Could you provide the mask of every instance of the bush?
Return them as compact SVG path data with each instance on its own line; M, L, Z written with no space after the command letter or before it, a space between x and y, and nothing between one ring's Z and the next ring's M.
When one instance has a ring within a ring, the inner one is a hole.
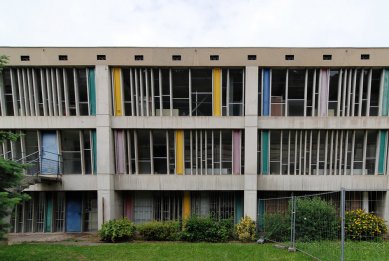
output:
M345 212L345 231L346 235L349 239L356 240L378 239L382 237L387 231L387 226L385 225L385 221L381 218L372 213L368 213L361 209L349 211Z
M224 242L228 240L230 233L228 227L225 222L221 221L216 221L208 217L204 217L192 216L186 220L182 234L182 240L186 241L195 242L203 241L208 242Z
M135 226L131 221L126 218L122 218L124 219L112 220L111 220L103 224L101 230L99 231L99 235L102 241L111 242L117 242L130 240L133 238L135 230Z
M255 241L256 231L256 226L255 221L253 221L250 217L246 216L244 217L242 217L239 224L237 224L236 229L236 233L239 240L245 242Z
M285 214L281 214L276 213L272 214L265 214L264 219L264 234L266 239L269 239L273 241L281 242L285 242L289 240L290 238L290 217Z
M167 221L163 222L157 221L153 221L148 223L147 223L137 226L137 229L144 240L153 241L172 241L179 240L180 236L181 227L179 222L177 221Z
M332 202L326 201L318 197L314 197L312 198L298 198L296 201L296 218L295 222L296 236L296 240L306 241L325 240L332 240L337 238L339 222L337 215L336 210ZM289 205L289 213L291 212L291 208Z

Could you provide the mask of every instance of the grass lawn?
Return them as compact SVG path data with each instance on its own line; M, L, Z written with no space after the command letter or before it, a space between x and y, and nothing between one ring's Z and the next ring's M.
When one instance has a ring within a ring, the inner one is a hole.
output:
M57 261L66 260L186 260L275 260L279 261L286 260L290 261L305 260L313 260L300 253L289 253L283 249L278 249L269 244L262 245L252 244L226 243L222 244L200 243L170 243L166 242L158 243L145 243L140 243L105 244L88 246L82 245L52 244L24 244L8 246L0 246L0 260L53 260Z

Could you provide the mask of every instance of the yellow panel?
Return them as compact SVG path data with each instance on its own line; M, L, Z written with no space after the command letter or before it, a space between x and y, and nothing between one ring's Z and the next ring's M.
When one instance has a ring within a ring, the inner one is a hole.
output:
M121 79L120 75L121 69L119 68L113 68L113 76L114 94L114 107L115 113L114 111L115 116L122 116L122 106L121 83Z
M183 203L183 219L186 219L190 217L191 206L190 197L190 192L184 192Z
M184 150L184 131L182 130L177 130L176 133L176 172L179 176L180 175L184 174L184 154L183 156Z
M214 68L213 73L213 116L221 116L221 69L219 68Z

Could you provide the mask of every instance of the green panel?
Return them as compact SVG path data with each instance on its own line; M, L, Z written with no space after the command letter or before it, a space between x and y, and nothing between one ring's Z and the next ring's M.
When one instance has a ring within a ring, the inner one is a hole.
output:
M384 174L385 168L386 149L386 148L387 130L382 130L380 131L379 144L379 150L378 169L378 174Z
M264 228L264 221L265 207L264 200L259 199L258 202L258 228L259 230L263 230Z
M269 160L268 162L269 156L269 131L263 131L261 136L262 138L261 154L262 158L261 171L262 174L269 174Z
M89 71L88 77L89 87L89 95L90 111L90 115L96 115L96 96L95 77L95 72L94 68L90 68Z
M45 232L51 232L52 226L53 207L52 195L51 193L46 193L46 205L45 222Z
M235 196L235 224L239 223L241 219L243 216L243 203L241 195L237 193Z
M93 174L96 175L97 171L97 146L96 135L96 131L94 130L92 130L92 145L93 161Z

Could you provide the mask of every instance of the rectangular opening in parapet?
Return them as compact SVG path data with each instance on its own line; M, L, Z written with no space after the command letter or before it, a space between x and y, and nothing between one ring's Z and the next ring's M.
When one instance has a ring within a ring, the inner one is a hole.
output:
M97 60L106 60L106 55L97 55Z
M256 60L257 58L257 56L255 55L248 55L247 59L250 60Z
M175 61L181 61L181 55L172 55L172 60Z
M326 54L327 55L323 55L323 60L332 60L332 55Z
M285 55L285 60L294 60L294 55Z
M23 56L20 56L21 61L30 61L30 56L26 55L21 55Z
M66 55L59 55L58 58L60 61L67 61L68 60L68 56Z
M210 60L219 60L219 55L210 55Z
M144 60L144 56L142 55L135 55L134 58L136 61L143 61Z
M369 60L370 59L370 55L368 54L361 54L361 60Z

